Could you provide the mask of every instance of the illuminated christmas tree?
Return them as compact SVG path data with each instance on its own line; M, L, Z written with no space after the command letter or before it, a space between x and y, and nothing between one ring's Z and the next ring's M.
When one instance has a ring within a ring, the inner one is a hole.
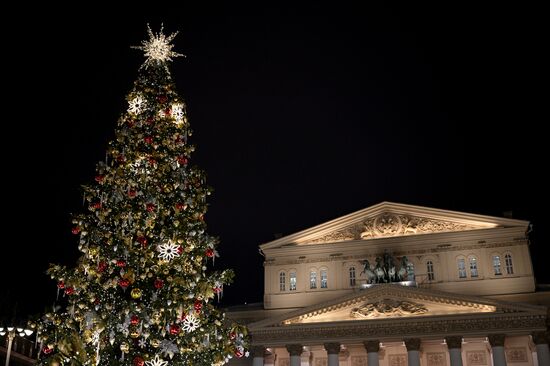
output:
M218 240L206 234L204 217L207 207L206 198L210 193L202 171L189 165L189 159L194 147L187 142L191 133L184 100L177 94L167 63L181 54L172 51L174 35L154 34L149 28L149 39L136 48L144 50L146 58L133 89L127 96L128 108L119 120L115 138L109 145L106 161L98 164L94 183L83 188L87 211L73 218L73 233L78 239L78 247L82 254L75 269L52 264L48 272L57 282L59 302L64 304L42 318L39 328L42 355L40 363L47 365L133 365L137 366L200 365L222 365L231 357L242 357L245 353L245 328L227 322L223 315L213 304L233 276L231 271L216 272L212 270Z

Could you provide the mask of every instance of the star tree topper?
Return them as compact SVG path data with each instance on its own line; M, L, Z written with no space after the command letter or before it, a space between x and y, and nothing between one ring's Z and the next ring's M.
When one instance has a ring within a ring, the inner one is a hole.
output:
M175 46L169 43L177 36L178 32L173 33L167 36L163 33L163 26L161 25L160 33L154 34L149 25L147 25L149 37L149 39L142 41L142 46L134 46L131 48L143 50L146 59L142 66L146 68L151 65L156 65L163 64L165 68L167 68L166 64L168 61L172 61L172 57L177 57L181 56L185 57L185 55L175 52L171 49Z

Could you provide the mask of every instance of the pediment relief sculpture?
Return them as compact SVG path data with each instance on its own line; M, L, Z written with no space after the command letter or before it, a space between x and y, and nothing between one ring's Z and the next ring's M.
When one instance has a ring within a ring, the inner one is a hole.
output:
M463 231L484 228L483 224L477 225L460 223L451 221L441 220L408 215L385 212L373 217L367 218L361 222L343 229L332 232L315 239L306 241L309 243L319 243L338 242L352 240L360 240L387 237L413 235L444 232Z
M412 315L419 315L427 313L428 309L423 304L407 301L398 300L386 298L378 301L366 303L359 307L352 309L350 313L351 317L356 318L373 318L385 316L388 317Z

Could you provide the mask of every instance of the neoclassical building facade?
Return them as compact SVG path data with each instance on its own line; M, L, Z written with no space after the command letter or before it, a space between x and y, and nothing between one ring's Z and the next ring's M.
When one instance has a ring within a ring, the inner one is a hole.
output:
M548 307L550 303L550 292L536 292L527 231L530 224L525 221L463 213L394 203L385 202L259 246L265 258L265 286L264 303L229 309L227 316L245 323L250 329L252 357L232 360L234 364L246 363L255 366L476 366L550 366L550 354L548 346Z

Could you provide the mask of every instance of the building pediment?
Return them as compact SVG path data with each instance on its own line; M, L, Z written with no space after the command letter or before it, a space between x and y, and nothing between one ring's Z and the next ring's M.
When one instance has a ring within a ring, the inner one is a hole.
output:
M477 297L461 295L406 286L398 284L380 284L337 299L298 310L248 325L251 329L303 325L318 325L324 323L368 321L401 321L407 318L428 318L432 320L442 317L456 317L487 315L508 314L536 314L544 316L546 311L543 307L520 304L506 303Z
M289 245L304 245L330 243L346 241L367 240L392 237L451 232L458 232L489 229L500 227L527 227L528 222L524 221L456 212L387 202L384 202L342 217L300 232L276 240L259 246L263 250Z

